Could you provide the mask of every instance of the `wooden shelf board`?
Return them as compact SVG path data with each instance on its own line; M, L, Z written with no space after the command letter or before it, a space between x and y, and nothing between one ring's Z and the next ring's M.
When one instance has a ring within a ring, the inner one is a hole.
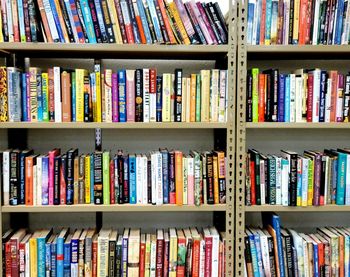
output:
M69 205L47 206L2 206L2 213L15 213L19 212L21 213L25 212L32 213L41 213L58 212L62 213L69 212L203 212L222 211L226 211L226 204L212 205L191 206L163 205L159 206L153 205L133 205L129 204L121 205L91 205L83 204L81 205Z
M250 123L246 123L246 128L249 129L350 129L350 123L335 123L337 122L329 123L295 123L273 122L268 122L254 123L248 122Z
M246 206L244 211L248 213L253 212L350 212L350 206L333 205L319 206L296 207L285 206L265 205L264 205L256 205L252 206Z
M146 123L142 122L124 123L101 123L93 122L89 123L79 122L58 123L52 122L41 122L37 123L31 122L0 122L0 129L14 129L18 128L25 129L93 129L97 128L106 129L221 129L225 129L228 125L225 123L203 123L205 122L191 123L180 122L178 123L173 122L171 123L165 123L161 122L157 123Z

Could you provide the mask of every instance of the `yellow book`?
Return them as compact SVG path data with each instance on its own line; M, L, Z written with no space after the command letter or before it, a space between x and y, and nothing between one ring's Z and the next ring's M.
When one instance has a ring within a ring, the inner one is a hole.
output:
M171 86L172 78L170 73L167 73L163 74L163 83L162 100L163 98L162 105L162 121L165 122L170 122L171 118L171 96L170 92L171 90Z
M214 204L219 204L219 183L218 162L218 157L217 155L213 155L213 167L214 185Z
M210 97L210 70L201 70L201 122L209 122L209 115Z
M183 42L185 45L189 45L191 44L189 39L187 33L180 16L176 6L175 2L170 2L172 3L169 3L170 12L172 13L175 21L178 27L182 37Z
M90 195L91 187L90 189L91 183L91 175L90 177L91 169L90 167L91 163L91 158L89 154L88 153L85 157L85 202L86 204L90 204L91 198L90 200Z
M150 263L151 247L151 236L152 235L148 234L146 236L146 242L145 259L145 275L143 276L150 276Z
M84 76L88 74L86 69L76 69L76 121L79 122L84 122Z
M308 169L308 193L307 204L308 206L312 206L313 204L313 199L314 189L313 191L314 185L314 160L310 158L309 160Z
M292 40L293 44L298 42L299 34L299 16L300 4L300 0L295 0L294 3L294 11L293 28L293 35Z
M37 238L40 236L41 232L42 231L36 231L30 239L29 242L29 247L30 255L29 253L30 259L30 276L37 276L38 271L37 266L38 263L37 258Z
M196 74L191 74L191 78L190 83L191 81L190 96L190 122L195 122L196 108Z
M303 161L302 158L298 158L297 163L297 175L302 174L302 165ZM301 193L300 196L298 193L297 198L297 205L298 207L302 206L302 197Z
M112 25L113 30L117 45L118 44L123 44L123 42L119 24L118 18L116 10L115 3L113 0L107 0L107 4L111 19Z
M176 277L177 267L177 250L178 246L176 230L175 228L170 228L169 232L170 240L169 259L169 277Z
M128 271L128 276L133 277L131 276L137 277L139 276L139 272L140 252L140 230L138 229L131 229L130 231L128 245L128 268L127 273Z
M95 102L94 121L97 122L101 122L102 120L101 100L101 80L100 65L98 64L96 65L95 66Z
M4 42L4 39L2 31L0 31L0 42ZM0 15L0 30L4 30L3 29L2 25L3 27L2 18Z

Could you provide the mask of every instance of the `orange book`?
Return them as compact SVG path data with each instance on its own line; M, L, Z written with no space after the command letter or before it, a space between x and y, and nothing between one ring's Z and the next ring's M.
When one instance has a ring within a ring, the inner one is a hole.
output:
M213 156L213 167L214 185L214 204L219 204L219 182L218 165L218 157L215 153Z
M260 45L264 45L265 43L265 31L266 13L266 0L262 0L261 9L262 9L261 13L260 30Z
M266 75L261 73L259 74L258 87L258 121L260 122L264 122L265 114L265 103L266 85Z
M176 44L176 40L171 27L170 24L169 19L167 15L165 5L163 0L158 0L158 2L165 26L171 44Z
M336 120L336 110L337 94L337 90L338 72L336 71L330 71L329 75L331 80L331 105L330 118L330 122L335 122Z
M200 263L200 250L201 238L196 228L191 228L191 233L193 240L192 260L192 277L199 277Z
M45 8L44 10L43 0L38 0L37 2L41 17L46 36L47 42L52 43L53 41L49 27L48 21L46 15Z
M62 121L65 122L71 122L71 90L70 73L66 71L63 71L61 75L62 98Z
M196 78L197 78L196 74L191 74L190 85L190 122L195 122L196 110Z
M36 157L35 155L31 155L31 156L25 158L25 169L26 167L25 174L25 204L31 206L32 206L34 201L33 200L33 167L35 163L36 159Z
M178 205L182 205L183 203L183 167L182 163L183 157L183 153L180 151L175 151L175 180L176 200L176 204Z
M56 9L60 23L60 24L62 31L65 42L66 43L70 43L70 41L68 35L68 34L62 12L59 2L59 0L54 0L56 8Z
M175 2L171 2L170 4L169 2L169 9L172 14L177 25L181 34L183 42L186 45L190 45L191 43L188 36L185 28L182 21L176 6Z
M299 44L301 45L305 45L306 41L306 35L307 29L306 31L307 25L307 16L308 4L308 0L300 0L300 5L299 24Z
M141 42L142 44L146 44L146 39L144 31L142 24L141 16L140 15L136 15L136 21L138 28L140 36Z
M277 238L276 233L272 226L270 225L268 225L267 228L267 230L272 237L273 238L274 252L275 256L275 260L276 276L280 276L279 258L278 251Z

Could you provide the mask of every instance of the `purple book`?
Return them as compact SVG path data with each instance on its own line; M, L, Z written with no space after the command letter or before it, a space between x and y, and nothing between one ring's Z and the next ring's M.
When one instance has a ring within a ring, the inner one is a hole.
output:
M26 73L26 91L27 89L26 93L27 99L26 104L27 102L27 120L25 121L30 122L31 120L31 106L30 102L31 104L30 97L30 86L29 77L29 73Z
M218 43L213 30L209 23L209 19L208 19L204 10L200 2L197 2L196 4L199 11L201 15L207 29L214 44L218 44Z
M43 158L42 156L42 203L39 203L39 205L48 205L49 203L49 158L48 156L44 156Z
M119 107L118 90L118 80L117 73L112 73L112 121L115 122L119 122Z
M279 82L278 99L278 122L284 122L284 114L285 110L284 106L285 92L285 75L281 74L279 76Z

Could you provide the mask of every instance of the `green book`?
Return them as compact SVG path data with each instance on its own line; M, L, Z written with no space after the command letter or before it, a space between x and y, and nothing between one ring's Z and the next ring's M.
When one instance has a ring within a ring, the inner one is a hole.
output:
M253 68L252 71L253 82L252 91L252 108L253 122L258 122L258 101L259 97L258 92L259 71L259 69L257 68Z
M48 122L49 120L49 102L48 83L48 73L42 73L42 98L43 102L42 106L43 112L43 120L44 122Z
M201 75L199 74L197 74L196 79L196 109L195 120L196 122L200 122L201 120Z
M108 151L104 151L106 152L103 152L103 204L107 205L110 204L110 177L109 168L110 158L110 154Z

